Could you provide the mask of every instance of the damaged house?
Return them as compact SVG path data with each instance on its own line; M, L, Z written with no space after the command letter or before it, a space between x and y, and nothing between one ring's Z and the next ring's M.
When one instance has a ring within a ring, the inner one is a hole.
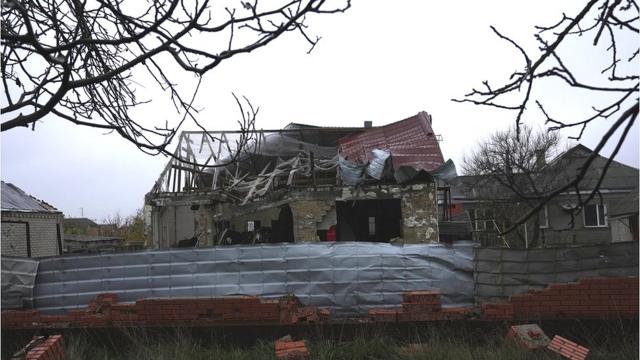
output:
M364 128L320 127L293 123L280 130L202 132L182 132L176 151L145 200L151 221L154 248L283 242L350 241L425 243L439 242L437 189L434 175L444 163L437 137L432 128L432 117L424 111L414 116L385 126L373 127L367 121Z

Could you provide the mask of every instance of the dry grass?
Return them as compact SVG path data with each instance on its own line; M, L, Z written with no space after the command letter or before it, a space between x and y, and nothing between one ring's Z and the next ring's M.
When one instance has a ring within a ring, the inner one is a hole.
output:
M364 326L347 329L338 327L318 329L306 329L306 333L292 334L297 338L306 338L312 359L324 360L379 359L453 359L457 360L474 359L562 359L551 352L525 350L504 339L507 325L476 326L446 325L428 325L417 327L396 327ZM65 333L66 360L134 359L175 360L188 359L232 359L236 360L265 359L275 359L273 340L281 335L276 330L258 335L242 331L233 335L224 330L215 332L204 329L139 329L96 332L78 331ZM569 324L542 324L548 335L559 334L571 338L591 349L590 359L638 359L638 341L637 322L624 325L620 323L590 324L576 322ZM7 358L5 351L5 341L3 341L3 358ZM9 340L3 332L3 340Z

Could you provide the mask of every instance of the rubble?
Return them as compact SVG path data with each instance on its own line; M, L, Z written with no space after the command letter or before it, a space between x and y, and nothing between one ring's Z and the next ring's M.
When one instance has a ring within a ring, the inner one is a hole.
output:
M547 347L547 349L559 354L564 357L571 360L582 360L586 359L590 349L579 345L574 342L557 335L556 334Z
M551 341L537 324L525 324L523 325L517 325L511 326L507 336L507 338L528 349L538 349L545 348Z
M275 341L275 354L278 359L289 360L302 360L309 359L309 353L306 346L306 342L304 340L296 341L292 340L291 336L286 336L282 338Z
M50 336L34 336L32 340L22 349L13 355L11 359L30 360L64 360L65 356L64 352L64 348L62 335L54 335Z

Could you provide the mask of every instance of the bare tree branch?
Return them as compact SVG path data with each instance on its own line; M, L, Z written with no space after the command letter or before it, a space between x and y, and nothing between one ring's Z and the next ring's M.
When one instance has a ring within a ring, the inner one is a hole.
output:
M113 130L145 152L173 156L167 147L187 118L195 121L197 112L192 106L203 75L223 62L239 54L248 53L265 46L286 32L298 31L313 49L319 39L308 34L306 20L309 15L341 13L350 7L350 0L337 5L327 4L326 0L287 0L251 3L239 0L237 7L222 8L208 0L152 0L144 4L129 0L100 0L89 2L74 0L10 0L2 2L2 51L1 66L6 104L2 109L2 131L32 125L50 114L79 125ZM169 95L178 114L175 125L156 126L133 116L131 110L146 102L137 97L137 78L144 73ZM187 98L170 77L167 68L172 66L192 75L199 81L195 91Z
M537 214L547 202L559 194L576 189L578 204L571 210L574 215L599 193L599 187L613 158L618 152L638 114L639 77L636 73L639 49L637 41L628 46L629 42L618 40L629 34L636 36L640 22L637 3L632 0L589 0L574 17L563 14L561 20L550 26L537 26L535 37L540 45L540 53L533 56L513 40L492 28L496 34L516 47L524 59L523 68L513 73L509 81L500 86L490 86L487 80L483 82L484 91L474 89L463 98L453 100L504 109L517 111L514 121L519 139L522 116L528 109L529 102L534 101L540 111L549 132L575 128L580 131L571 139L580 140L588 127L598 120L611 122L610 127L576 176L539 193L535 191L535 182L525 191L515 186L505 178L500 183L509 188L516 196L527 201L535 199L529 210L502 233L507 234ZM550 115L543 104L545 98L533 99L531 93L533 82L558 79L573 89L606 95L612 99L606 105L592 108L592 114L578 120L559 119ZM577 37L593 35L593 46L607 42L606 50L611 56L610 64L603 69L597 69L592 73L605 75L607 84L578 80L571 69L557 52L560 45L571 41ZM614 132L626 123L623 132L614 145L615 149L598 181L586 197L580 194L580 185L594 160L605 145L611 140ZM621 64L625 70L630 72L621 75ZM527 91L520 95L523 86ZM519 99L514 105L513 98ZM620 48L621 43L627 47Z

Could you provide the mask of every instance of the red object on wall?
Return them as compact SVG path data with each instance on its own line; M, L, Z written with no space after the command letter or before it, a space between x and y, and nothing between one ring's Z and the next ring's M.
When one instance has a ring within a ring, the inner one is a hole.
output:
M327 230L326 237L326 241L336 241L336 226L334 225Z

